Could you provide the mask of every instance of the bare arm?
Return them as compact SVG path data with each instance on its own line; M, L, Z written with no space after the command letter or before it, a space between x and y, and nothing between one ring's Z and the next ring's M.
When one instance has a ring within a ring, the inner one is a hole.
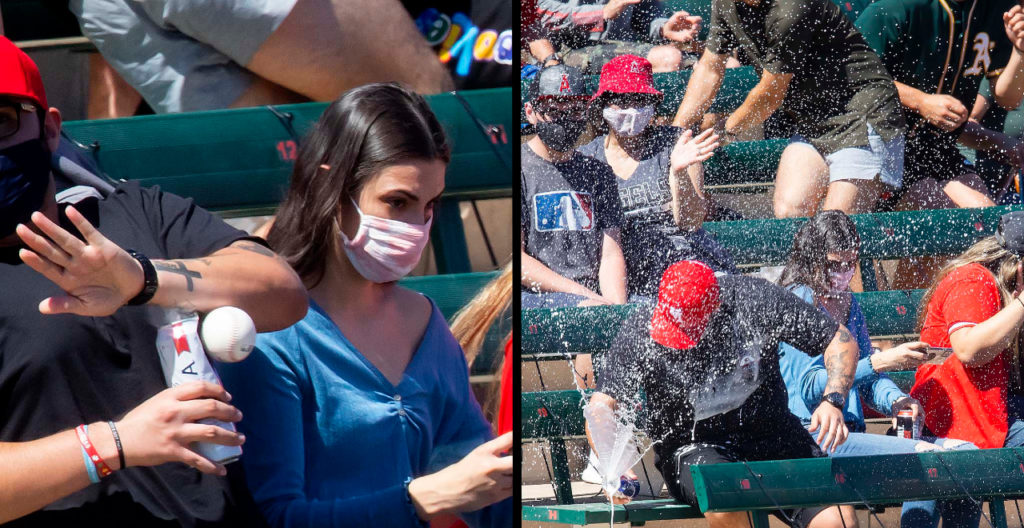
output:
M308 303L305 290L299 278L283 259L261 244L248 240L240 240L204 258L179 260L154 260L160 285L151 303L167 307L179 307L198 312L205 313L222 306L236 306L250 314L258 331L263 332L286 328L304 316Z
M627 280L625 259L621 248L620 229L606 229L603 234L602 255L599 273L599 281L602 297L616 304L624 304L627 299Z
M195 382L162 391L134 409L116 424L128 466L153 466L173 461L186 463L206 473L225 474L224 466L205 460L189 449L191 442L210 441L226 445L242 445L241 435L216 426L193 423L202 418L214 418L226 421L238 421L242 414L225 402L229 398L222 387L207 382ZM0 480L0 524L19 518L90 485L76 431L68 430L38 440L16 443L8 442L0 443L0 459L4 466L4 478ZM113 435L107 423L95 422L88 426L88 437L111 470L121 469Z
M824 353L824 361L828 377L823 394L838 393L846 398L854 380L859 353L857 342L846 328L841 325ZM810 432L819 431L816 440L826 451L833 451L847 439L848 433L842 410L823 400L813 412L809 429Z
M997 313L985 321L974 326L959 329L950 334L950 340L954 353L961 362L969 366L978 366L986 364L998 356L1002 351L1007 349L1018 334L1024 318L1024 306L1019 302L1017 297Z
M670 177L669 182L672 199L671 205L674 222L680 228L686 231L692 231L702 226L707 213L708 203L703 191L704 171L702 163L695 163L683 171L673 171Z
M1008 110L1015 110L1024 98L1024 52L1019 51L1024 48L1024 7L1016 5L1003 15L1004 27L1007 36L1014 49L1007 64L993 86L993 95L996 103Z
M792 74L775 74L765 70L760 80L747 96L742 104L730 115L725 124L725 130L732 134L737 134L762 123L781 106L793 76Z
M1000 161L1018 167L1022 166L1021 152L1022 142L998 131L988 129L975 121L969 120L965 126L963 131L959 137L958 142L970 148L987 151Z
M226 305L236 306L248 312L260 332L283 329L304 316L308 303L305 289L298 277L285 261L268 249L252 241L238 241L204 258L191 260L152 261L158 276L158 289L149 303L204 312ZM114 313L143 290L144 274L141 264L123 249L105 237L73 207L66 208L68 218L85 239L80 240L39 212L32 214L32 221L43 236L22 225L17 226L17 233L29 248L20 250L19 255L25 263L63 289L65 294L44 299L39 306L40 312L46 314L72 313L89 316L106 316Z
M911 111L922 116L931 124L946 132L954 130L965 122L969 116L968 109L958 100L950 95L942 94L929 94L911 86L894 81L901 103Z
M531 289L538 289L545 292L564 292L583 296L589 299L601 299L600 295L578 283L566 278L555 272L538 260L526 253L525 248L521 241L521 285Z
M702 117L710 107L721 85L725 72L725 65L728 55L720 55L712 53L705 49L693 72L687 85L686 92L672 123L675 127L692 128Z
M539 62L544 60L555 52L555 48L548 39L544 38L530 41L528 45L532 56ZM546 63L541 66L549 66Z

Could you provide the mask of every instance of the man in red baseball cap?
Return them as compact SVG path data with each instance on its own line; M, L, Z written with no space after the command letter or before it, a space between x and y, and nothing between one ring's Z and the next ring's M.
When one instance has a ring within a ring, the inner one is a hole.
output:
M655 304L641 304L625 322L609 350L597 363L597 388L588 405L615 408L627 420L630 410L645 407L644 428L654 443L656 463L675 499L697 507L697 499L689 468L690 464L823 457L822 447L834 450L848 435L841 408L829 399L820 404L811 418L818 431L817 441L787 409L788 394L779 369L778 344L785 341L812 355L824 354L829 379L826 393L845 398L851 386L859 354L855 341L847 330L825 314L785 290L762 279L738 275L717 275L708 265L695 261L681 261L670 266L663 275ZM797 509L780 512L780 518L799 528L838 528L856 525L852 508L846 506ZM746 512L706 514L711 527L746 525Z
M224 305L237 305L252 315L260 332L285 328L304 316L307 301L302 283L288 265L256 241L185 199L131 182L121 184L107 195L80 195L73 206L57 199L54 158L60 138L60 111L49 107L39 71L31 59L6 38L0 36L0 292L0 384L7 396L0 401L0 439L6 479L16 492L0 495L0 524L16 519L19 526L88 526L100 522L112 526L251 526L258 522L254 506L244 507L248 491L225 478L226 468L202 457L188 447L198 440L239 446L245 439L233 431L198 423L205 418L238 422L240 413L225 402L230 398L219 384L195 383L168 389L154 344L158 328L179 308L205 312Z

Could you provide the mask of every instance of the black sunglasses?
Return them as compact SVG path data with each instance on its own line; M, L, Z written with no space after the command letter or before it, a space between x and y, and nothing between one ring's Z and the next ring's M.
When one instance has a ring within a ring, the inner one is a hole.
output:
M22 115L23 111L36 115L37 111L36 105L25 102L0 101L0 139L4 139L17 133L20 129Z

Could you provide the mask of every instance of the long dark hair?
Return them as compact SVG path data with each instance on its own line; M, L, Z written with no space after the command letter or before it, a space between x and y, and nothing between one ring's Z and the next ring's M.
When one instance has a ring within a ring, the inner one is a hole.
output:
M369 178L388 166L411 160L435 160L450 161L450 151L443 129L423 97L396 83L374 83L351 89L330 104L300 146L292 174L290 187L267 237L269 244L290 264L310 288L322 281L327 258L338 242L335 221L340 205L353 196Z
M808 220L799 230L795 236L789 258L780 280L781 286L789 286L795 284L809 285L816 294L829 291L830 282L827 273L827 253L854 251L859 252L860 240L853 222L846 214L838 210L826 210L820 212Z

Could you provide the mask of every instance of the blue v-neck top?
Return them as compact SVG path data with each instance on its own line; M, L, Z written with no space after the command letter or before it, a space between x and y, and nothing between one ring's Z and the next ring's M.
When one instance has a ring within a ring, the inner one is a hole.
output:
M306 317L288 329L259 335L251 356L240 363L218 365L224 383L244 417L238 428L247 436L242 459L250 491L271 526L358 526L397 527L422 526L404 488L408 480L437 471L459 460L493 435L471 391L464 354L434 302L429 323L399 385L395 386L353 346L324 311L312 299ZM510 499L463 517L472 526L512 526L512 511Z

